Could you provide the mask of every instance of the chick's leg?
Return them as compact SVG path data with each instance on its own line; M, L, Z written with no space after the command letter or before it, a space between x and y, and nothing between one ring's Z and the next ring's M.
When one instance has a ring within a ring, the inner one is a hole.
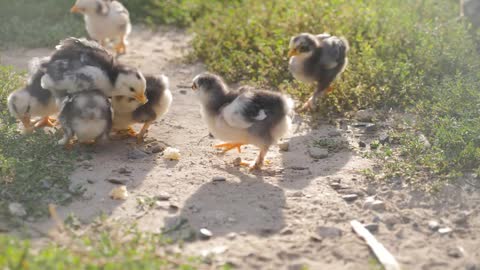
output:
M124 138L129 137L137 137L137 133L135 132L131 126L130 125L127 129L123 130L116 130L116 132L119 136Z
M52 122L55 121L49 117L44 117L46 118L43 118L35 124L35 128L39 128L47 126L50 127L54 127L55 125L56 124Z
M115 49L118 55L119 54L125 54L126 52L126 40L125 42L126 37L125 36L121 36L120 39L120 41L115 48Z
M30 118L30 116L26 115L28 116L23 116L20 120L22 123L24 128L23 129L23 133L28 134L26 133L31 133L33 130L32 124Z
M137 142L140 143L144 141L144 137L145 137L151 124L151 122L146 122L143 126L140 132L138 133L137 138Z
M241 143L231 142L233 143L228 143L220 144L213 146L216 148L223 148L223 153L224 153L236 148L239 153L241 153L241 146L245 144Z
M333 87L328 85L329 84L321 84L319 83L315 91L311 97L307 100L300 109L299 111L302 112L310 110L315 110L316 108L317 100L322 97L332 92L333 91Z
M265 157L268 151L268 147L265 147L261 149L256 161L255 162L249 169L250 171L261 170L262 167L264 163Z

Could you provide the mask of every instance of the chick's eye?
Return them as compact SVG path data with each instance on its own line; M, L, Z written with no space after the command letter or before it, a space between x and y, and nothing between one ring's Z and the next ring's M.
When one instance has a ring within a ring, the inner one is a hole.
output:
M129 88L130 92L135 92L135 89L132 87Z
M299 46L299 49L301 52L305 52L309 50L309 47L307 45L303 44Z

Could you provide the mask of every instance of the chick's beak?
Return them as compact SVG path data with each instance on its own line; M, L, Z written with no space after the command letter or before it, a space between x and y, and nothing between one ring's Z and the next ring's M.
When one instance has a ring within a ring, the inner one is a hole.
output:
M291 48L293 49L290 49L288 53L288 57L292 57L298 55L299 53L295 48Z
M74 5L70 10L71 13L80 13L84 12L84 9L77 7L79 6Z
M145 94L141 93L143 94L137 94L135 97L136 100L143 104L145 104L147 102L147 98L146 98Z

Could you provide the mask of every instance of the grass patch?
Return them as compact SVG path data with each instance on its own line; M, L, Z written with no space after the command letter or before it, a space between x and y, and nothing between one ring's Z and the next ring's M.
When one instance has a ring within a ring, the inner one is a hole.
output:
M23 135L18 132L15 120L9 115L6 103L6 99L9 93L23 85L23 77L8 68L0 66L0 134L3 134L0 138L0 217L7 217L6 220L10 220L8 210L8 204L14 202L21 203L25 208L29 217L35 217L40 216L46 212L48 203L62 204L68 202L76 194L76 190L69 189L70 183L68 176L74 168L75 152L65 151L56 144L57 136L39 131L29 135Z
M83 24L83 19L78 16L71 15L69 10L74 1L56 0L44 0L40 1L24 0L17 0L13 1L0 1L0 48L29 47L39 47L52 46L58 44L58 41L69 36L86 36Z
M480 101L480 91L478 93L480 60L478 38L465 20L458 19L458 1L412 0L395 0L386 5L382 0L364 1L330 0L326 1L304 1L300 3L294 0L264 1L245 0L201 18L192 26L197 35L194 41L195 55L206 63L209 69L224 76L230 82L247 81L289 93L300 99L307 97L314 87L294 81L288 70L287 50L290 37L301 32L321 33L326 32L347 37L350 43L349 65L346 71L334 85L335 91L320 102L319 114L333 116L349 111L373 107L382 110L394 109L414 112L418 120L410 126L413 130L423 133L432 144L430 151L418 153L414 137L405 132L403 143L403 160L418 172L427 170L430 174L443 177L459 175L463 172L480 170L480 134L480 112L478 108ZM418 167L419 159L425 159L424 164Z
M170 0L166 1L150 0L123 0L122 3L129 9L131 16L134 21L151 25L158 24L163 24L174 25L183 27L192 25L196 20L204 16L208 16L213 12L233 3L239 2L243 0Z
M204 260L197 257L191 257L167 251L171 242L160 234L143 233L134 228L124 230L114 229L118 226L110 227L102 225L95 225L89 231L80 235L67 230L58 241L45 245L33 245L28 241L22 240L9 236L0 236L0 269L66 269L79 270L86 269L93 270L100 269L104 270L113 269L177 269L182 270L205 269L211 269L208 265L208 259ZM227 265L220 269L232 269Z

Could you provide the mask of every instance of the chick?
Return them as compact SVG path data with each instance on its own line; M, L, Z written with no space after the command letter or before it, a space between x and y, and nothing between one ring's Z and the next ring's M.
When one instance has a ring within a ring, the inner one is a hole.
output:
M7 99L7 106L12 116L20 120L23 125L23 132L28 133L32 132L34 127L50 126L54 126L51 119L49 117L58 113L58 107L54 96L49 90L42 88L40 82L44 72L35 67L31 72L33 73L25 87L17 90L10 94ZM37 117L41 118L37 123L32 123L31 119ZM31 63L41 60L38 59L34 59Z
M93 89L97 89L103 92L107 97L116 96L125 96L135 98L140 102L145 103L146 99L145 93L146 83L144 76L138 69L121 64L117 61L113 55L100 46L95 42L83 39L71 38L67 38L58 45L56 50L47 62L42 64L42 68L46 74L42 77L41 82L43 88L51 90L58 97L62 97L68 94Z
M340 73L344 71L348 63L347 54L349 47L347 40L342 37L338 37L327 34L313 35L308 33L304 33L291 38L289 46L290 49L288 55L290 57L289 64L289 70L297 80L309 83L317 83L314 93L302 107L301 110L314 109L318 97L331 91L330 85Z
M196 93L201 105L201 114L208 127L209 131L218 139L229 142L224 144L216 145L215 148L223 148L225 152L236 148L240 153L240 146L247 144L251 144L260 148L260 152L255 162L249 169L256 170L262 167L266 153L271 145L277 143L279 139L287 133L291 125L291 119L290 115L293 108L293 101L277 93L266 91L255 91L247 88L243 88L238 91L230 91L227 86L219 76L207 73L203 73L194 78L192 88Z
M132 29L128 11L119 1L105 0L77 0L75 4L71 9L71 13L83 13L86 26L86 30L91 38L97 40L103 47L107 39L117 39L118 42L115 48L118 54L122 54L126 53L126 46L128 43L127 39Z
M64 134L63 138L57 142L61 145L65 145L68 149L72 144L72 139L75 135L79 142L87 144L95 143L99 139L107 139L112 126L112 111L110 102L100 90L90 90L76 93L64 99L61 106L59 117L59 122L61 123Z
M121 96L112 97L112 106L114 111L113 126L113 130L121 132L121 131L128 130L129 134L136 137L139 142L143 141L144 136L148 131L149 126L157 119L163 116L169 109L172 102L172 95L169 89L169 78L163 75L157 76L148 76L147 74L146 79L147 84L146 93L148 101L145 105L132 98ZM140 133L136 134L131 127L131 125L137 123L144 123Z

